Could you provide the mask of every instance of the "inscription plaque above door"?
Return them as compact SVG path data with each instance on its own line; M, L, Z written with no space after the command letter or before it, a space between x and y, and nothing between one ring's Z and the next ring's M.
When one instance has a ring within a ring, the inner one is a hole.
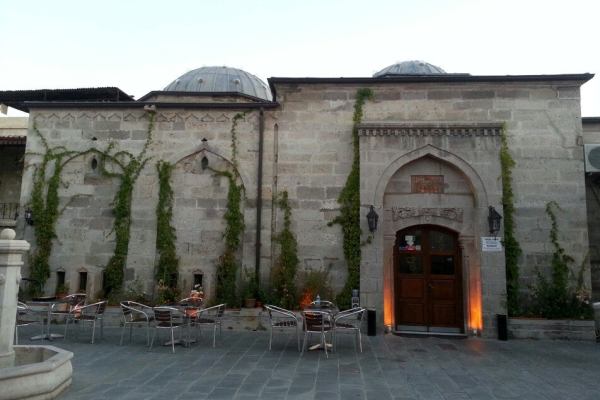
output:
M435 193L439 194L444 193L444 175L411 175L411 193Z

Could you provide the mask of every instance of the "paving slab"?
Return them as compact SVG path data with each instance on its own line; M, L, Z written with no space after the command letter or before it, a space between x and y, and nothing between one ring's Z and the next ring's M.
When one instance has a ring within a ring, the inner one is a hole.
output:
M464 339L399 337L393 335L363 336L363 354L350 342L341 344L335 354L312 350L302 355L297 351L295 337L278 334L272 350L268 351L268 333L263 331L224 331L215 349L207 336L189 348L177 347L173 355L170 347L157 346L150 350L145 346L143 329L136 330L133 342L119 346L120 332L119 328L105 328L105 337L90 345L88 329L63 340L55 340L51 344L73 352L73 382L70 388L60 396L59 400L100 399L122 399L127 400L150 399L259 399L263 400L322 399L397 399L410 400L517 399L548 400L572 398L583 399L597 399L600 392L600 344L588 342L535 340L516 340L505 342L475 338ZM36 326L20 329L21 343L40 344L26 339L38 332Z

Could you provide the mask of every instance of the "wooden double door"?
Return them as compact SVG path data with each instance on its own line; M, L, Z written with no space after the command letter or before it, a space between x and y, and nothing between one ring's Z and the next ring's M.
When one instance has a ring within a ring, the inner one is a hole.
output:
M395 290L396 329L402 331L417 331L439 333L459 333L463 331L462 275L457 233L447 229L432 225L421 225L408 228L397 232L394 250L394 268Z

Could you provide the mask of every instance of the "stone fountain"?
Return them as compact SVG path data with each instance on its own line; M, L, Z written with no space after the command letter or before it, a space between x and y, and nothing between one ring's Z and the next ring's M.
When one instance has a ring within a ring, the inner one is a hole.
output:
M72 372L72 353L52 346L13 346L16 317L18 288L21 277L20 272L23 254L29 250L30 246L28 242L20 240L14 240L15 232L11 229L4 229L0 234L0 400L9 400L32 399L39 400L54 399L71 384Z

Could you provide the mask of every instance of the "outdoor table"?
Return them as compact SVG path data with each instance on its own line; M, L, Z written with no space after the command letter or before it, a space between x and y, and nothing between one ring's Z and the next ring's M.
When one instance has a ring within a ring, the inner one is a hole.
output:
M194 316L186 312L190 307L184 304L177 303L175 304L168 304L163 306L170 307L175 309L180 313L176 315L182 322L187 332L187 338L180 337L179 339L175 339L172 343L170 340L162 344L164 346L172 346L173 344L188 347L192 344L197 342L196 340L191 338L190 332L191 324L191 320L196 317L194 313Z
M319 305L312 303L304 308L304 311L318 311L325 312L330 314L331 321L331 325L330 330L333 330L333 319L336 314L339 313L339 309L335 306L324 305ZM309 351L315 350L319 350L323 349L322 345L319 343L308 348ZM334 344L330 343L326 343L327 348L332 348Z
M27 304L34 306L45 306L47 310L47 315L45 321L46 333L39 335L34 336L29 339L33 340L52 340L58 338L64 338L64 335L60 334L50 333L51 318L51 314L53 306L60 303L63 303L63 301L53 296L47 296L45 297L40 297L33 299ZM44 324L44 321L41 322Z

